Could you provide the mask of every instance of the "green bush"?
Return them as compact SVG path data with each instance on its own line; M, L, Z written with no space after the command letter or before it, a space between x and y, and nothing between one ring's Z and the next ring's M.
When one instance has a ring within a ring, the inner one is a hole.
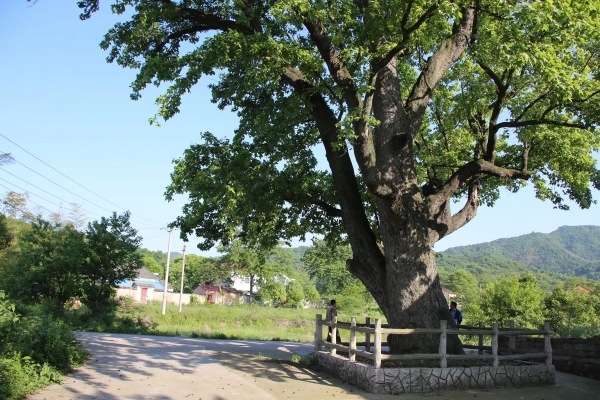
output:
M10 358L4 358L0 359L0 398L9 400L14 399L18 399L52 383L61 383L61 374L47 364L40 365L36 363L28 356L23 357L17 352Z
M81 345L72 331L70 326L59 321L55 321L50 317L35 317L25 319L20 325L17 330L18 340L14 345L15 350L30 357L35 362L39 364L46 363L58 371L65 373L70 372L72 368L81 365L87 357L87 353L81 349Z
M73 333L69 325L55 320L48 316L39 316L41 307L22 308L28 312L28 316L23 317L15 313L15 305L4 299L4 293L0 290L0 399L17 399L29 394L53 382L60 382L61 373L65 373L82 364L88 356Z

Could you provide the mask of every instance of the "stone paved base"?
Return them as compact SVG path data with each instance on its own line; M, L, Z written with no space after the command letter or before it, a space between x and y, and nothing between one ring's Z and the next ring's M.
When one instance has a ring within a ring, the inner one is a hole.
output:
M533 386L546 386L555 384L555 366L537 365L526 366L472 367L428 368L386 368L376 369L369 365L357 362L351 362L346 358L321 351L316 354L319 364L326 368L331 374L349 383L372 393L385 394L420 393L476 389L511 388Z

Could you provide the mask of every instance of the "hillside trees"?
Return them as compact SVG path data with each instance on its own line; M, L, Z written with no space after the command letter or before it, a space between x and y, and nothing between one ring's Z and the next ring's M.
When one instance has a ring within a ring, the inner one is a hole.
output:
M184 234L204 237L203 250L222 240L227 245L240 230L245 243L271 249L277 242L310 233L324 235L329 242L345 238L353 250L346 266L372 294L392 327L436 327L442 318L452 323L441 290L432 246L473 219L480 204L493 205L503 187L515 192L530 181L538 197L566 210L570 199L585 209L593 203L590 186L600 187L600 175L591 152L598 149L600 20L596 2L527 2L480 0L311 1L307 0L239 1L113 0L113 11L127 19L111 28L100 45L109 52L108 61L140 71L132 85L135 100L147 85L171 84L157 101L159 108L155 121L178 114L182 96L207 75L219 74L218 83L210 85L215 103L238 113L240 125L231 141L206 132L176 163L166 199L184 193L189 199L182 215L174 223ZM425 336L388 337L392 352L437 351L437 338ZM84 20L99 8L100 0L79 0ZM314 151L317 145L326 152L327 170L320 169ZM453 335L449 342L450 352L461 352L460 342ZM453 210L454 200L463 200L463 205Z

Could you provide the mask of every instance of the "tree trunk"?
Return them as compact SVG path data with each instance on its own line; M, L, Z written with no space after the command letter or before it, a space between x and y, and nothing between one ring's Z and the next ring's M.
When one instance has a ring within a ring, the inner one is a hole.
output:
M385 261L384 272L378 275L367 272L373 270L373 266L363 268L357 275L373 295L392 328L439 328L439 320L446 320L449 327L456 327L449 313L449 308L441 288L434 252L430 243L429 234L424 214L411 207L411 195L403 200L399 200L393 204L384 200L379 200L378 209L381 220L380 226ZM437 353L439 346L439 335L389 335L387 339L392 353ZM457 335L449 335L447 341L447 352L451 354L463 354L462 345ZM412 212L397 213L399 208L398 201L402 203L405 210L410 208ZM354 254L360 253L355 250Z

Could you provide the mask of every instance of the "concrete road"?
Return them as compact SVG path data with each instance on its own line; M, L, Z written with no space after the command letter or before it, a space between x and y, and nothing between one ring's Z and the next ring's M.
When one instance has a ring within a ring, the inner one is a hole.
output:
M302 399L315 399L320 398L385 400L398 399L398 396L374 395L344 383L326 374L300 368L293 364L266 360L264 356L287 361L292 354L304 355L312 351L312 344L305 343L214 340L112 334L82 333L80 337L92 353L92 357L86 365L65 378L63 385L53 385L28 398L32 400L69 399L113 399L160 400L191 399L199 400ZM409 400L433 397L444 399L482 398L492 400L557 400L561 399L574 400L600 399L600 382L559 373L556 387L418 394L401 395L401 400Z

